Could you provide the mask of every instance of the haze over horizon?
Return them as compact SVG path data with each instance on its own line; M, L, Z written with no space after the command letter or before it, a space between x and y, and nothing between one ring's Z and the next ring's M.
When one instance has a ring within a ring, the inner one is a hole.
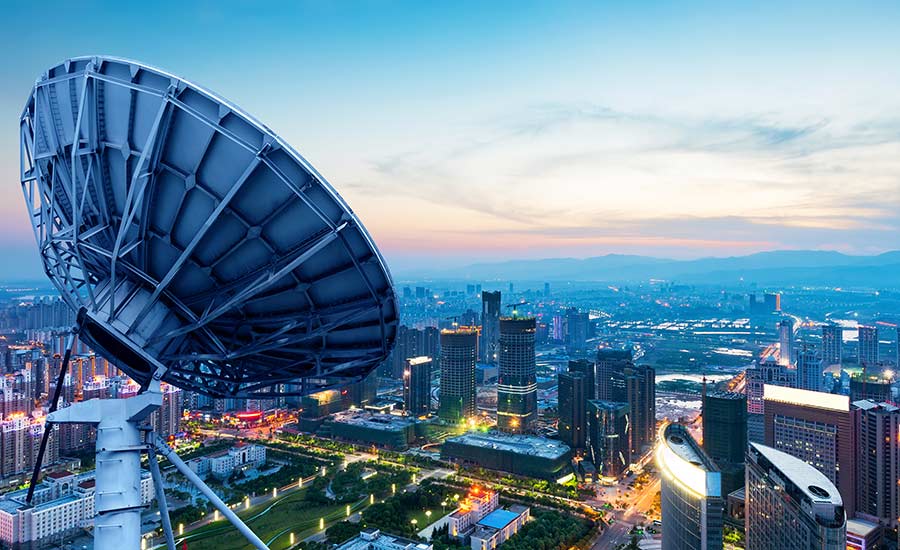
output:
M0 117L8 131L0 132L0 247L2 280L42 277L18 182L18 115L34 81L49 66L71 56L102 53L137 59L200 83L244 108L290 142L328 179L360 216L395 272L426 266L437 269L490 261L527 258L592 257L613 253L684 259L741 255L768 250L829 250L865 255L900 249L900 97L900 87L898 5L804 2L782 5L653 2L639 5L560 5L534 3L527 11L510 2L441 5L400 2L388 4L304 2L271 12L237 2L191 5L162 2L154 14L142 6L101 2L73 14L49 1L23 46L20 22L34 20L30 4L13 4L0 25L0 42L11 55L1 67Z

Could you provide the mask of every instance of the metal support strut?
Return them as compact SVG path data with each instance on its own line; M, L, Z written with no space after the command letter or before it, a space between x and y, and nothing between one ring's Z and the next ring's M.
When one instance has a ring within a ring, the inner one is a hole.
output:
M202 492L223 516L230 521L235 528L254 546L259 550L269 550L266 544L254 534L247 525L213 492L161 438L157 436L154 441L156 448L161 455L168 460L193 484Z

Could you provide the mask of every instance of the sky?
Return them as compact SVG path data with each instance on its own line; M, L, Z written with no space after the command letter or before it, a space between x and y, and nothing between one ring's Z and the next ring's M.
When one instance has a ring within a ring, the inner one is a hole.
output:
M900 3L835 2L325 2L7 2L0 5L0 127L0 280L39 277L41 272L19 185L18 117L35 79L47 68L69 57L98 54L133 58L199 83L243 107L297 148L338 191L360 217L395 272L522 258L583 257L619 253L679 258L738 255L777 249L819 249L871 255L900 247Z

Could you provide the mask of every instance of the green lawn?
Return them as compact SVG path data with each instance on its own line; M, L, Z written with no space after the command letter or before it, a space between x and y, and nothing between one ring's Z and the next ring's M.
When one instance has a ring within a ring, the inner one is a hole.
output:
M268 543L272 550L280 550L289 547L290 532L294 532L297 543L319 530L320 518L325 518L326 525L346 518L346 505L319 505L304 501L305 490L301 490L276 500L237 513L264 542ZM185 537L191 550L245 550L253 547L224 519L187 533ZM366 499L351 505L351 510L355 512L369 505Z

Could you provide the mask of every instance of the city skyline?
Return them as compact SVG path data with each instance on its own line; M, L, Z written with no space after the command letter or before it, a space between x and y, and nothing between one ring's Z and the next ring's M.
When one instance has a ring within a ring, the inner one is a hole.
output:
M6 183L0 192L0 249L10 260L0 270L3 279L40 279L41 274L17 184L18 161L15 124L33 80L49 66L71 56L101 53L133 58L186 77L236 102L286 139L312 162L357 211L396 272L424 263L437 267L515 258L578 257L623 253L680 258L737 255L772 249L823 249L870 255L900 248L896 160L900 151L894 94L900 75L893 61L900 46L892 25L897 7L801 3L789 7L694 5L689 9L664 3L616 7L536 5L519 11L511 4L440 6L305 3L280 12L229 4L163 7L155 15L127 5L69 16L48 6L39 24L24 31L16 23L33 19L27 5L8 6L0 39L7 51L23 50L4 65L0 112L10 130L0 134L0 166Z

